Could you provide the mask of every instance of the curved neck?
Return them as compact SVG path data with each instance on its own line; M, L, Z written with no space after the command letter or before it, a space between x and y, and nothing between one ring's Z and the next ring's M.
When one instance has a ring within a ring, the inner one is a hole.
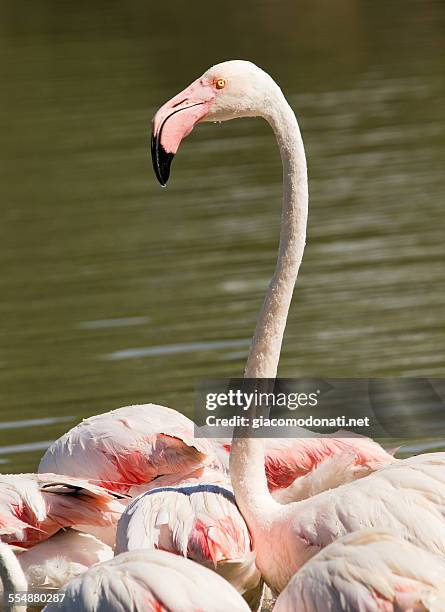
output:
M3 593L5 597L5 612L22 612L26 610L26 606L8 602L7 594L12 594L27 591L27 581L19 562L15 554L7 544L0 543L0 576L3 586Z
M276 378L283 337L294 287L303 255L305 245L308 208L308 188L306 160L302 138L296 116L279 89L270 112L265 118L274 130L280 151L283 168L283 201L279 250L276 268L268 289L257 323L253 340L245 371L245 378Z
M279 251L276 268L260 312L245 372L245 378L276 378L283 337L295 283L304 252L308 209L308 189L306 160L302 138L295 115L278 87L271 97L270 111L265 117L273 129L279 146L283 167L283 202ZM269 493L264 466L264 441L253 437L252 432L235 429L230 458L230 470L233 487L238 505L255 539L255 527L265 525L281 507ZM251 407L247 415L253 418L255 409Z

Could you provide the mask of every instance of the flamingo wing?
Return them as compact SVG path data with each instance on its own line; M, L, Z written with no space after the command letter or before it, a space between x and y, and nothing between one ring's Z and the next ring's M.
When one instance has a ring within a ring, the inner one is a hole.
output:
M309 484L316 482L297 483L299 479L309 474L327 460L335 458L348 456L353 459L343 477L341 470L337 470L335 481L337 486L362 477L383 466L397 461L392 455L371 439L363 436L351 436L349 432L341 431L332 434L309 437L310 432L302 430L302 437L274 439L265 439L265 468L268 481L269 490L273 493L281 491L277 498L281 504L299 500L329 488L327 474L325 480L326 486L320 487L320 478L317 485ZM231 439L217 438L213 442L218 457L227 473L231 446ZM332 477L335 467L331 462L328 470ZM314 487L313 493L308 492Z
M53 443L46 452L40 463L39 472L55 472L84 478L116 491L127 492L131 486L147 483L162 474L187 473L203 465L218 461L212 445L205 440L195 440L194 435L194 425L192 421L177 411L153 404L146 404L122 408L84 420Z
M0 475L0 536L5 542L28 548L50 537L62 528L76 526L111 528L115 535L115 527L124 507L121 501L122 495L112 492L90 483L86 480L52 474L22 474L18 475Z
M215 573L187 559L162 551L139 551L129 552L119 555L112 560L92 568L83 575L73 580L61 591L65 596L63 603L50 604L45 607L45 612L108 612L113 609L122 612L209 612L249 612L248 605L231 585Z
M88 498L98 501L110 501L114 499L126 499L127 495L118 493L114 491L95 484L84 478L74 477L50 473L41 473L37 474L29 474L28 477L36 480L41 491L55 494L80 496L84 498Z
M116 553L139 548L161 549L186 557L217 571L236 587L238 591L246 596L254 607L258 606L262 592L261 577L256 567L249 534L245 523L235 503L233 494L229 487L218 484L185 484L174 487L155 488L132 501L124 512L118 524L116 543Z
M366 478L324 493L303 502L302 511L298 521L301 537L315 547L321 548L329 544L335 539L348 533L368 527L387 528L398 533L409 541L435 553L443 555L445 550L445 454L436 453L420 457L415 457L386 467L370 475Z
M47 506L43 495L40 490L37 480L30 475L0 475L0 539L5 542L25 547L30 546L53 535L60 527L48 518Z
M193 558L197 561L215 564L222 560L239 559L250 552L250 538L245 524L236 506L232 490L219 485L207 484L183 485L175 487L156 488L133 500L124 512L119 522L116 547L117 553L138 548L158 548Z
M124 509L127 500L126 496L116 493L82 479L49 474L38 474L40 488L44 495L47 507L47 513L49 518L62 527L68 527L81 528L88 532L89 527L111 529L113 542L117 523Z
M392 455L383 449L380 445L369 438L360 436L340 437L348 432L338 432L334 435L327 435L314 438L307 437L283 439L267 439L265 445L265 467L270 491L290 486L295 479L303 476L310 472L318 465L326 459L344 452L354 453L355 459L354 463L359 467L363 467L371 471L396 461ZM361 474L359 469L357 475Z
M286 504L295 501L306 499L324 491L335 488L342 485L364 477L368 475L373 471L369 466L358 463L356 454L352 451L347 450L329 456L314 466L314 468L303 476L296 478L292 484L285 488L278 488L273 490L272 494L275 500L282 504Z

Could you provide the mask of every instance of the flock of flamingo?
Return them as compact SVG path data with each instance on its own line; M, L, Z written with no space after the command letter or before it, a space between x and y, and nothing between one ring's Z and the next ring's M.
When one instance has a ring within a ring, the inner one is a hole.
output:
M266 586L273 593L275 612L445 611L445 453L429 453L400 461L369 438L327 435L276 440L250 437L235 429L233 440L194 438L194 423L176 410L149 404L122 408L84 420L53 443L42 458L36 474L0 475L0 570L4 592L17 593L31 588L60 589L64 600L47 604L45 610L88 612L238 612L261 609ZM307 169L303 143L296 118L275 80L252 63L238 60L217 64L159 109L153 120L152 151L154 171L163 186L169 177L171 161L181 141L199 121L223 121L241 117L261 116L273 127L283 162L283 204L278 262L259 316L245 372L246 379L275 378L291 299L304 250L308 207ZM26 610L22 603L4 603L6 611Z

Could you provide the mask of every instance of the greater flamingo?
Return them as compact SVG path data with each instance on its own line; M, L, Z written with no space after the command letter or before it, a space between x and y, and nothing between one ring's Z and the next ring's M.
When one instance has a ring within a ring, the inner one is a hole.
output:
M304 565L294 576L279 596L274 607L274 612L318 612L322 610L328 612L414 612L442 612L445 608L445 560L413 545L391 532L375 530L363 530L348 535L329 545Z
M280 592L298 569L321 549L347 533L366 527L390 527L407 539L433 552L445 555L445 455L435 454L417 457L387 466L361 480L321 493L309 499L281 506L270 494L264 469L264 441L260 438L249 437L245 428L235 431L230 458L230 471L236 500L252 535L258 568L268 585L276 592ZM152 149L156 174L161 183L165 184L169 176L171 161L182 139L188 135L198 121L223 121L241 117L260 116L267 120L275 132L283 164L284 193L280 243L277 265L259 317L245 373L247 379L275 379L283 336L294 287L304 250L308 207L307 169L303 143L296 118L280 89L272 78L252 63L238 60L219 64L211 68L182 92L161 107L154 119ZM255 408L252 404L246 415L255 417Z
M188 557L215 570L232 583L245 598L252 610L258 609L262 596L262 583L260 574L256 569L249 536L244 521L235 505L232 490L226 476L220 472L206 469L197 472L179 481L176 475L160 477L144 488L149 490L131 501L124 512L118 524L115 550L116 554L141 548L165 550ZM281 504L309 497L357 478L357 469L362 477L370 472L363 466L357 465L355 453L345 451L337 455L329 456L287 488L274 489L273 495Z
M64 527L73 527L88 531L98 529L115 529L118 520L124 508L120 501L124 496L91 483L84 479L50 474L14 474L10 475L0 475L0 540L25 548L29 548L42 541L47 539Z
M160 475L172 474L183 475L205 466L220 467L213 445L206 440L194 439L194 423L184 415L174 410L154 404L146 404L121 408L86 419L66 433L49 447L39 464L39 472L53 472L91 479L95 482L112 490L131 494L131 487L149 483Z
M263 583L255 562L255 556L252 550L250 536L245 523L236 505L230 483L222 472L209 472L197 478L191 477L183 480L181 484L169 485L170 477L158 478L152 484L153 488L130 502L118 523L115 554L142 548L163 550L187 557L217 572L227 580L242 594L253 610L257 610L261 603Z
M249 612L249 607L235 589L226 581L214 572L185 558L162 551L139 550L121 554L112 560L89 569L85 574L74 579L59 592L66 595L62 603L51 603L44 608L45 612L107 612L114 610L121 612L189 612L193 611L218 612Z
M173 409L151 404L121 408L86 419L63 435L48 448L39 465L39 472L53 472L91 479L110 490L119 491L134 496L140 494L140 488L158 477L170 474L176 478L170 484L179 484L188 473L208 467L227 471L231 440L208 440L194 438L194 425L192 421ZM266 439L265 467L270 490L287 499L295 499L293 492L302 490L299 484L285 491L294 480L308 473L327 458L338 457L342 451L354 452L354 459L338 484L360 477L383 465L394 461L393 457L378 444L366 437L340 437L329 435L313 438L302 436L296 439ZM110 530L96 529L94 534L111 544L114 534Z

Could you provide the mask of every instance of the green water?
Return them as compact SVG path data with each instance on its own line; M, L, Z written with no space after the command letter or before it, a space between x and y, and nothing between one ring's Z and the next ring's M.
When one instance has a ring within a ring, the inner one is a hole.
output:
M431 0L246 1L145 2L141 0L84 2L0 0L0 190L0 258L1 272L0 335L0 468L6 471L34 470L45 445L81 418L127 404L154 401L191 413L196 378L241 375L256 316L274 264L277 245L281 184L280 160L270 129L258 119L199 127L183 145L174 163L169 187L163 191L155 181L148 153L149 122L157 107L215 62L239 57L253 60L271 73L282 86L300 119L308 156L311 200L308 245L290 317L281 362L282 376L404 376L445 377L444 194L443 154L445 147L445 3Z

